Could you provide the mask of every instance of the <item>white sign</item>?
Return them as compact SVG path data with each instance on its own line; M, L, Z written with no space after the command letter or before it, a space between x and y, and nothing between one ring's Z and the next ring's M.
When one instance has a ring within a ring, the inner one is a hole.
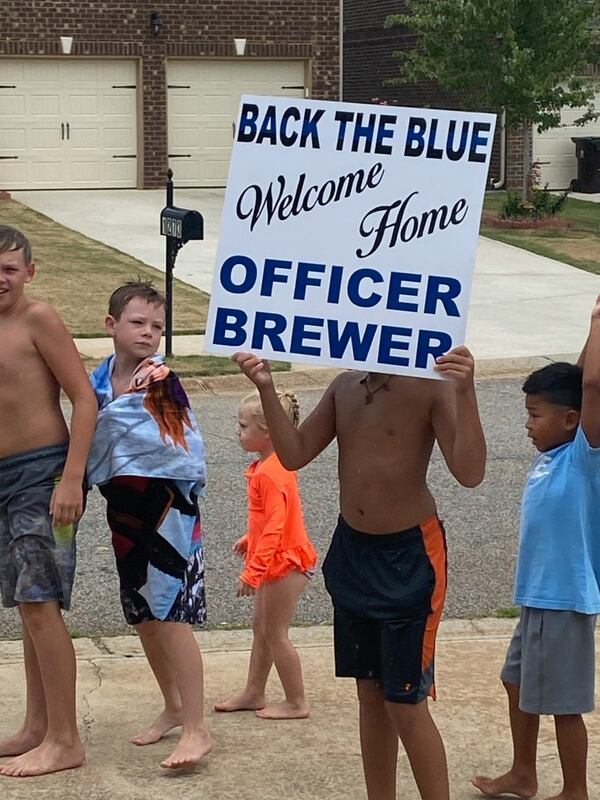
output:
M244 95L241 104L227 186L205 343L207 352L227 354L246 350L272 359L438 378L433 368L436 357L463 343L481 210L494 133L495 115Z

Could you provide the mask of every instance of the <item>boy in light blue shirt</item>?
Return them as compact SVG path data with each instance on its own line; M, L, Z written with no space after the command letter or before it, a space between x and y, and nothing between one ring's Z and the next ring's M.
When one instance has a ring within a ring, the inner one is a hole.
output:
M515 587L515 603L521 606L521 615L507 654L501 677L507 692L513 745L513 763L509 772L494 779L476 775L472 783L487 797L509 794L528 799L537 793L536 753L540 714L554 714L557 743L563 776L563 791L548 800L588 800L586 771L587 753L587 731L582 715L593 710L595 665L594 634L600 599L600 296L593 311L589 336L579 364L554 363L531 374L524 383L528 435L539 452L528 475L522 501L520 538Z

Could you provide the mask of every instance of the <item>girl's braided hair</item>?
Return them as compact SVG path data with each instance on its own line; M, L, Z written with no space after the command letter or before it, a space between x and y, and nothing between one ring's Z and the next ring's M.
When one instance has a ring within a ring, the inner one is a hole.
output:
M296 428L300 420L299 403L294 393L287 391L276 391L277 397L286 415ZM259 393L256 391L243 398L242 405L252 407L252 415L256 420L258 425L264 430L268 429L261 402Z

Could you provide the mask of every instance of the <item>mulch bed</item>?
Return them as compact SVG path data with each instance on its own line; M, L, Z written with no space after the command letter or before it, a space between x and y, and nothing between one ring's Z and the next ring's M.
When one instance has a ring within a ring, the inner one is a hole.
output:
M482 218L482 224L488 226L500 229L515 229L519 230L544 229L567 229L572 227L570 222L559 217L529 218L504 218L489 214L484 214Z

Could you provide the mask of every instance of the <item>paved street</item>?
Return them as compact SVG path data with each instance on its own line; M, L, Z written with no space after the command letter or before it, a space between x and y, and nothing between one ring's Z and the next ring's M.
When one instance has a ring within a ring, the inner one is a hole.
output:
M489 447L489 461L486 481L474 491L460 488L450 476L437 452L430 473L430 483L448 531L450 584L446 615L453 617L474 617L492 613L511 604L511 597L520 493L532 450L525 435L520 380L483 380L477 388ZM248 624L250 603L235 599L234 591L239 563L230 552L231 542L244 531L245 511L243 471L248 460L235 439L235 417L240 394L225 394L217 396L194 395L192 402L204 435L208 456L208 487L203 510L210 626ZM119 604L115 570L108 532L103 516L103 501L96 489L91 493L79 536L79 563L72 611L67 618L70 629L76 634L91 636L126 632ZM322 559L337 516L336 448L334 444L317 461L301 471L301 487L308 526ZM330 621L330 604L319 572L300 601L298 619L302 623ZM0 638L19 635L16 613L2 609L0 613ZM321 390L299 392L302 414L306 414L319 397Z

